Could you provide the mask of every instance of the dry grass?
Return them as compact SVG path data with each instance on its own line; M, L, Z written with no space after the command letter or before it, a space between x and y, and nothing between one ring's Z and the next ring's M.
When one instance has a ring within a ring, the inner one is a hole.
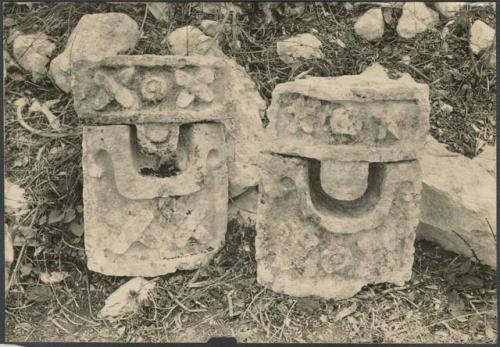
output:
M382 284L367 287L352 299L340 301L293 298L266 290L256 283L253 239L255 231L253 227L234 222L230 223L226 246L208 266L202 269L161 276L154 301L134 318L112 326L96 319L96 313L102 306L105 298L127 279L103 276L86 270L83 240L69 232L67 223L49 224L47 218L52 211L75 210L77 221L82 219L81 137L44 138L31 134L16 121L14 102L21 97L43 101L61 99L53 109L66 129L78 129L80 124L73 109L71 97L62 93L48 78L35 84L26 73L8 74L5 84L6 176L26 189L31 211L18 222L16 233L18 244L16 248L18 271L7 305L7 336L9 340L113 341L118 337L124 341L206 340L209 336L232 335L243 341L419 342L494 342L496 338L496 297L494 271L425 243L417 243L414 277L406 287L400 288ZM476 17L495 25L494 11L486 7L465 11L449 25L449 32L444 40L441 35L446 22L412 40L402 40L395 32L395 22L388 26L382 41L370 44L354 35L353 21L367 6L360 6L350 10L331 4L311 3L301 17L276 17L276 21L266 24L262 10L257 4L246 3L241 6L245 15L227 17L232 30L221 36L221 45L224 52L244 66L258 86L261 94L268 102L275 84L287 81L304 72L317 76L333 76L358 73L375 61L389 67L395 72L408 72L417 80L431 85L431 133L453 151L474 157L483 141L493 143L495 135L495 96L496 72L488 69L483 59L477 59L468 52L467 29ZM6 4L3 15L12 21L5 29L6 37L15 29L28 33L42 31L56 39L57 53L62 51L71 30L84 13L125 12L142 25L143 35L132 54L169 54L169 49L162 41L170 31L187 24L198 25L201 19L223 19L222 15L204 15L190 4L176 4L170 23L158 23L146 10L145 4L78 3L25 5ZM276 41L299 33L312 31L324 44L325 59L299 63L290 67L279 60L275 48ZM39 272L47 271L68 271L72 276L59 285L47 286L38 281ZM34 128L44 130L50 129L44 116L35 114L25 120ZM453 106L453 112L447 115L439 108L443 102ZM411 65L402 64L401 59L408 54Z

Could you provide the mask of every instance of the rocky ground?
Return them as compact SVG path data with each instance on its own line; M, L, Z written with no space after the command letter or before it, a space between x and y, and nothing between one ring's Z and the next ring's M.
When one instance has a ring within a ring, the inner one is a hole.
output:
M496 71L491 65L492 39L490 28L495 28L495 10L490 6L457 8L419 7L417 15L396 5L337 4L283 5L241 4L234 6L179 4L166 7L142 4L7 4L4 8L4 45L7 49L5 89L6 177L13 184L6 188L19 200L8 211L7 220L14 244L9 295L6 305L6 334L9 341L204 341L213 336L234 335L239 341L292 342L361 342L470 343L495 342L497 333L495 273L491 268L423 241L417 242L412 281L402 288L383 284L366 287L352 299L338 301L288 297L266 290L255 282L254 227L241 219L230 223L224 248L209 265L197 271L184 271L158 278L139 311L130 317L112 323L97 317L107 297L129 279L105 276L87 271L84 254L82 215L81 125L74 111L66 75L69 62L63 51L75 40L70 34L84 14L118 12L129 16L138 30L137 38L124 32L110 43L96 43L88 53L95 57L105 48L128 54L181 54L172 32L187 25L199 28L198 38L203 42L205 36L218 38L216 44L201 47L212 54L231 57L247 71L267 105L275 84L306 76L335 76L360 73L375 61L390 69L392 74L408 73L417 81L429 84L431 93L431 135L453 152L473 158L496 141L495 105ZM16 112L25 109L21 123ZM307 43L296 48L295 42Z

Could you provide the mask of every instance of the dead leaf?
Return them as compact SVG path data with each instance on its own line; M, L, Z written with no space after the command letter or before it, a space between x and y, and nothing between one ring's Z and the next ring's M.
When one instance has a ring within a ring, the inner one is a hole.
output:
M46 272L42 272L41 274L40 272L40 279L43 283L48 284L56 284L61 282L70 275L66 272L54 272L50 273Z
M485 286L484 281L480 278L473 275L467 274L463 275L456 278L456 283L454 284L454 288L457 289L464 290L475 289L484 288Z
M454 289L450 291L445 294L447 295L448 307L450 311L453 316L458 316L462 314L465 309L465 304L461 297L460 296Z
M336 322L341 320L349 316L355 312L356 312L357 306L356 302L355 304L354 302L351 306L340 309L336 314L334 320Z
M53 210L49 213L48 220L48 224L50 225L59 223L63 221L65 216L65 214L63 211L59 210Z
M497 336L497 335L493 328L488 324L486 324L485 329L485 336L490 340L495 340Z
M78 223L74 221L70 224L69 228L70 230L75 236L80 237L82 236L84 232L84 228L83 223Z
M105 304L99 313L99 317L111 321L122 319L137 312L141 306L149 297L156 285L156 281L154 280L148 281L141 277L135 277L121 286L106 299Z
M35 99L29 108L28 112L31 113L37 112L41 113L45 116L48 121L50 126L55 130L60 130L61 126L60 122L56 116L54 115L50 109L53 105L59 101L60 100L51 100L46 102L42 104L37 100Z
M26 291L26 298L30 301L34 301L40 303L50 301L52 298L52 292L50 288L51 287L39 285L41 286L39 286L35 287L30 290Z
M64 218L63 222L66 224L71 222L75 219L76 215L76 210L70 207L66 209L64 213Z
M30 275L33 269L33 265L28 263L21 266L20 271L21 278Z

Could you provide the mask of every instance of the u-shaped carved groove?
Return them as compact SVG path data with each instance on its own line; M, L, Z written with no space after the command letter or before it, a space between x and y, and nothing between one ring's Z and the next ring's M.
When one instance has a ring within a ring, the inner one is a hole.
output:
M129 126L122 125L101 127L102 134L101 135L102 142L99 144L100 150L95 156L94 160L109 170L114 176L115 183L120 193L125 197L132 200L151 199L159 197L164 197L186 195L194 193L200 190L203 183L203 179L200 175L205 174L204 166L190 165L187 169L175 176L171 177L158 177L144 176L139 173L136 164L132 139L131 130ZM110 162L105 164L102 160ZM103 153L108 154L103 157Z
M328 211L340 215L344 215L349 217L358 216L374 208L378 202L380 198L381 189L385 174L385 168L384 164L378 163L369 163L368 186L364 194L360 197L354 200L341 200L334 198L326 193L323 188L321 182L321 163L316 160L311 160L309 164L309 188L312 200L317 209Z
M371 163L369 167L368 182L368 187L365 193L357 199L348 201L336 199L328 195L323 189L321 185L320 173L321 165L319 161L315 160L309 160L308 176L309 192L302 195L305 217L317 224L321 227L334 233L349 234L355 233L362 230L373 229L382 224L389 213L396 187L390 183L391 179L387 179L391 174L385 163Z

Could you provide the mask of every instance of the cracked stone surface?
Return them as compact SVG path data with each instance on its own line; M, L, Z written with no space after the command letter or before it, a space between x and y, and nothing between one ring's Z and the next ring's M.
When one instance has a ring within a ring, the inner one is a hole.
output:
M421 173L417 155L423 145L428 128L428 86L416 83L408 75L395 80L388 78L381 66L375 64L360 75L331 78L310 78L278 85L275 89L269 112L270 144L261 157L262 178L259 188L256 245L257 275L259 283L275 291L298 296L314 295L326 298L350 298L365 285L371 283L389 282L401 285L410 278L413 260L415 232L419 219L419 206L421 190Z
M374 8L369 10L360 17L357 21L354 26L355 32L360 36L369 41L374 41L378 40L383 37L384 31L384 20L381 8Z
M439 23L439 14L427 6L422 2L408 2L403 5L403 12L400 18L396 29L398 34L405 39L409 39L433 27Z
M421 223L418 230L419 237L437 243L448 250L474 258L474 254L483 263L496 269L496 182L494 170L494 165L484 168L484 158L477 157L470 159L459 154L451 152L429 135L421 160L423 172L423 188L421 210ZM489 162L495 164L494 155Z
M265 140L265 130L262 121L267 105L259 93L254 82L244 69L233 60L225 58L228 70L228 76L226 80L225 88L234 108L234 117L224 122L227 133L226 140L228 147L229 191L230 197L237 197L258 184L259 171L258 166L258 156ZM168 38L172 51L179 55L200 56L219 56L223 55L215 41L209 50L204 44L208 39L199 29L190 26L175 29ZM182 98L177 100L182 104L189 96L182 95Z
M71 73L74 62L82 60L97 61L105 57L113 56L127 51L135 46L139 39L140 33L137 23L130 17L121 13L106 13L104 14L94 14L84 15L73 30L67 42L64 52L52 60L50 66L49 75L60 89L67 93L71 92Z
M225 85L226 67L219 59L205 57L118 56L95 63L81 63L75 71L75 107L79 116L87 121L83 135L83 155L85 242L89 269L109 275L150 277L173 272L180 269L195 269L207 263L224 244L227 222L228 188L227 156L223 118L232 118L232 108L226 97ZM191 100L179 106L179 96L185 93L192 95Z
M322 43L314 35L307 33L303 34L300 34L282 41L277 42L277 52L281 60L286 63L291 64L300 59L306 59L323 58L324 56L321 50Z

